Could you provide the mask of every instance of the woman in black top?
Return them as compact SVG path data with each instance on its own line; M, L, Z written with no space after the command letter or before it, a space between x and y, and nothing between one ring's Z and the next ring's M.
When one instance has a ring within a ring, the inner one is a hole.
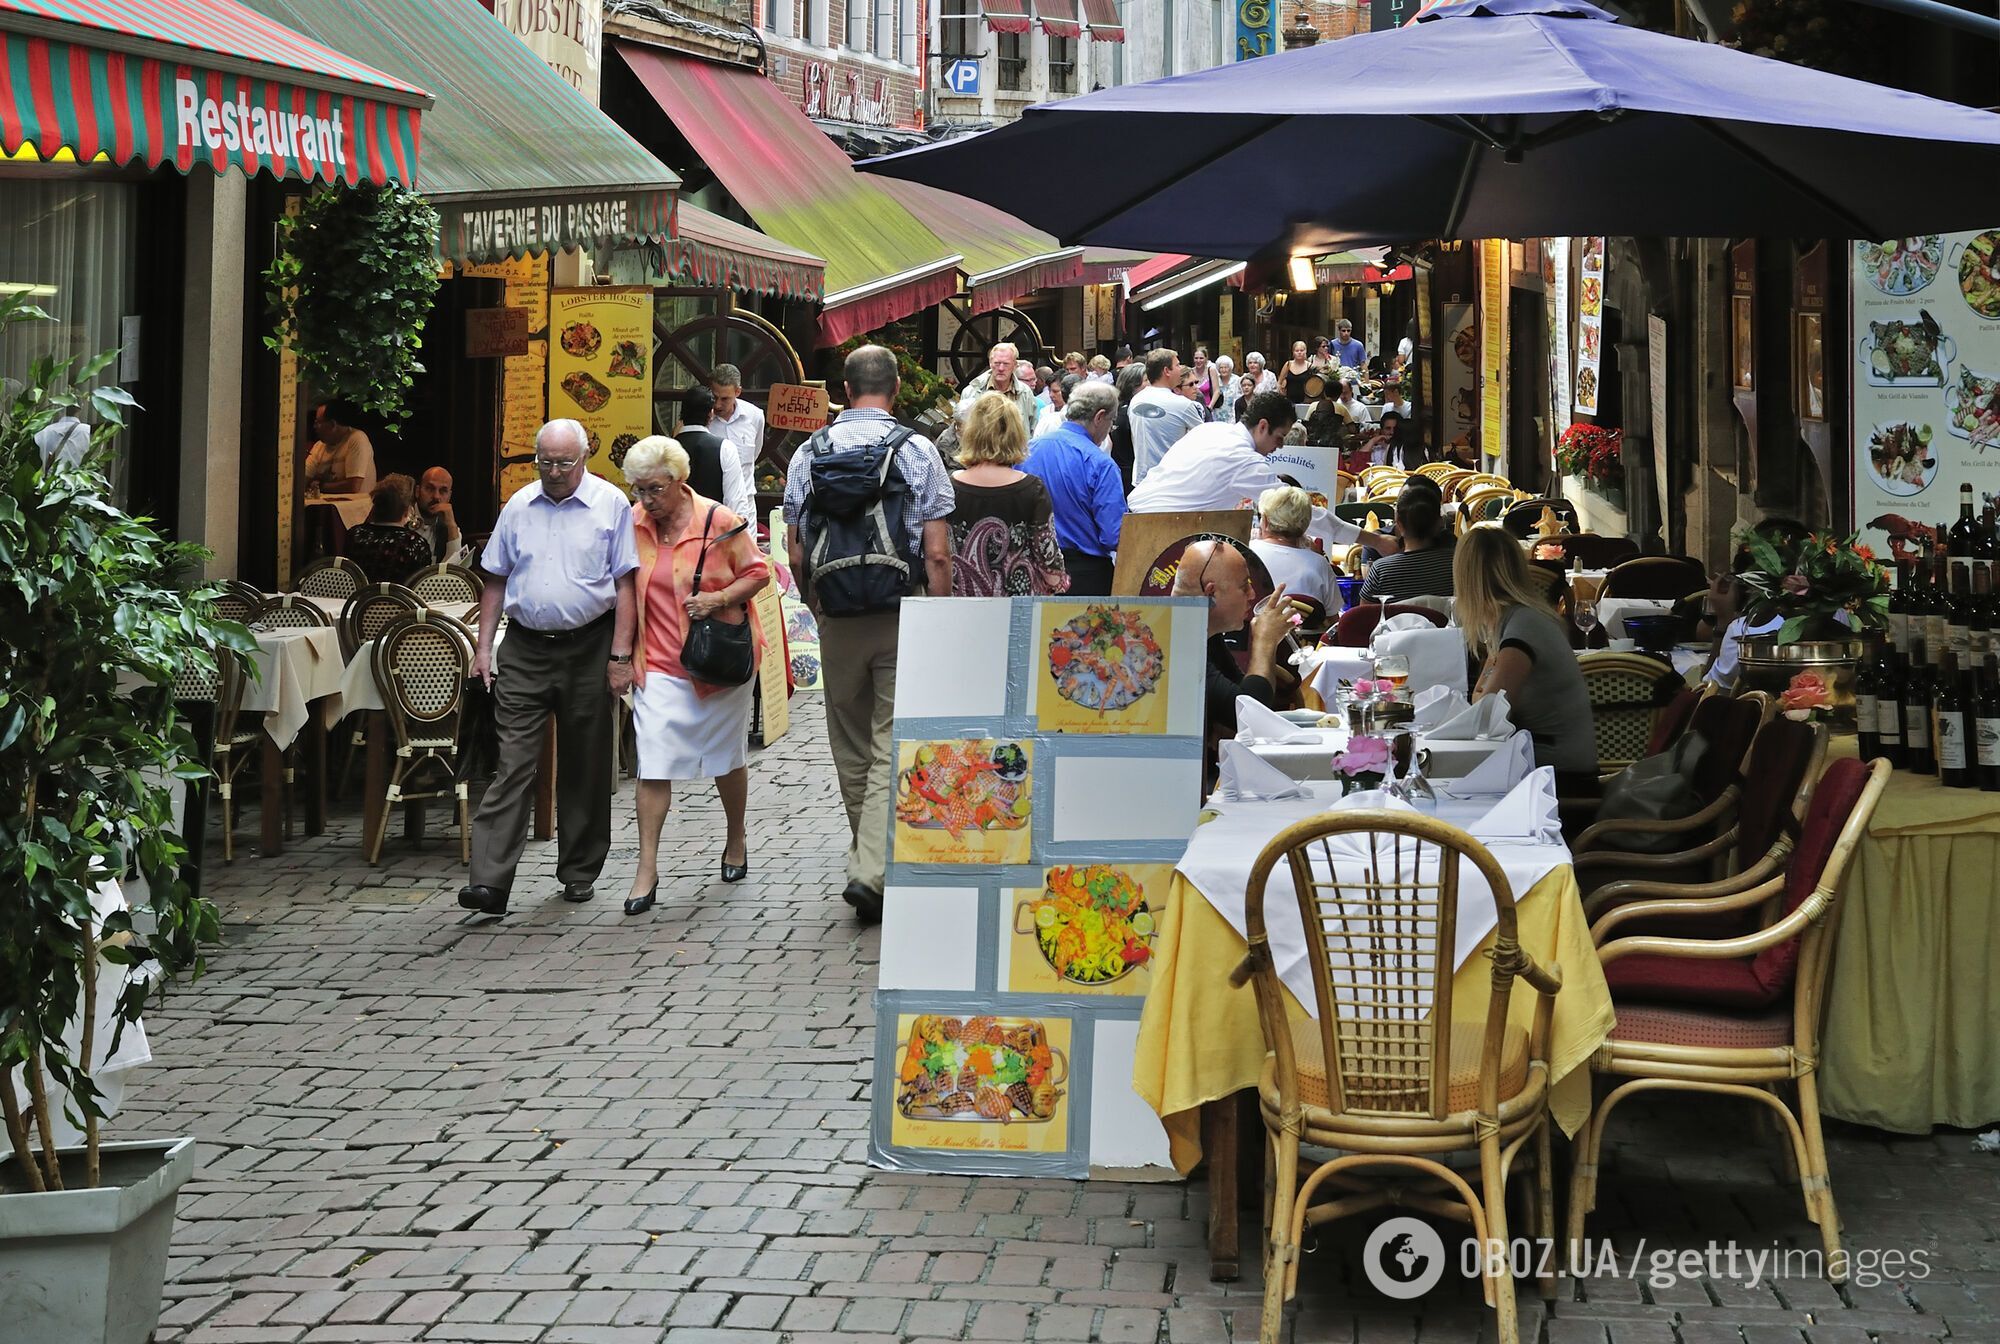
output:
M1120 370L1115 383L1119 398L1119 405L1108 444L1110 454L1119 471L1123 491L1129 496L1133 484L1134 450L1129 411L1130 403L1145 385L1145 366L1141 363L1133 363Z
M1308 357L1308 346L1303 340L1293 343L1291 359L1280 370L1280 380L1287 400L1295 405L1306 403L1312 399L1307 390L1307 382L1319 374Z

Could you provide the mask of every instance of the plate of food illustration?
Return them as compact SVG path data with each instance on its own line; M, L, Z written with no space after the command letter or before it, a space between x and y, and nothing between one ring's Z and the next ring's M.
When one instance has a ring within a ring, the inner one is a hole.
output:
M613 439L609 455L612 464L622 470L623 464L631 448L638 443L640 436L628 432L618 435Z
M1961 294L1968 307L1983 318L2000 320L2000 231L1988 231L1978 235L1954 251Z
M1877 242L1863 241L1855 243L1856 257L1870 284L1885 295L1896 296L1912 295L1924 289L1935 279L1943 258L1942 236L1933 234Z
M1127 872L1112 865L1074 865L1048 869L1042 896L1017 903L1014 929L1019 936L1033 932L1045 961L1060 978L1080 985L1099 986L1117 982L1149 961L1157 923L1139 883Z
M897 821L915 830L945 831L957 838L969 832L1018 831L1028 826L1033 805L1027 750L1012 741L963 740L927 742L916 747L913 764L899 774L896 801Z
M628 339L614 343L607 372L609 377L643 378L645 371L645 351L638 341Z
M576 321L566 325L560 335L560 345L566 354L578 359L591 359L596 357L602 347L602 335L595 325L587 321Z
M1936 476L1938 463L1932 448L1933 427L1905 422L1895 422L1875 427L1871 435L1868 446L1870 468L1879 488L1892 495L1913 496L1929 486Z
M567 397L586 413L596 413L611 401L612 393L608 387L588 372L579 370L565 375L559 384Z
M1002 1123L1039 1123L1053 1119L1066 1088L1069 1065L1064 1052L1051 1045L1045 1024L1035 1019L987 1017L960 1018L928 1014L915 1017L898 1069L897 1107L907 1119Z
M1165 666L1161 645L1151 626L1137 612L1095 603L1054 631L1048 647L1048 660L1058 695L1074 704L1103 713L1126 709L1158 688Z
M1869 383L1878 386L1943 386L1945 366L1955 360L1955 341L1944 334L1929 311L1920 311L1918 321L1871 321L1859 344Z
M1954 436L1966 439L1979 450L2000 442L2000 377L1979 374L1961 365L1958 380L1945 391L1945 401L1950 417L1948 429Z

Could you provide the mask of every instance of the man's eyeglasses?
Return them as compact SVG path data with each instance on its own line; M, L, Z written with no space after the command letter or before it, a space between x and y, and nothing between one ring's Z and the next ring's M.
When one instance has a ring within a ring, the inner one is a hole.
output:
M550 458L537 456L534 460L536 466L545 471L566 472L574 468L581 459L577 458Z

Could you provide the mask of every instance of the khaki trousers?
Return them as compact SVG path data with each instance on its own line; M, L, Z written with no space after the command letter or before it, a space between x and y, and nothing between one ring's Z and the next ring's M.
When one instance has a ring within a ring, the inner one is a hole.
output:
M613 773L611 699L607 676L614 622L607 618L573 639L556 643L516 630L501 642L497 651L492 703L498 740L496 777L482 799L474 821L470 881L474 885L510 892L531 817L545 724L553 714L557 731L557 878L564 884L595 882L610 848Z
M852 834L846 869L848 883L859 882L878 894L884 887L893 782L892 733L896 677L899 612L889 612L820 619L824 695L829 743Z

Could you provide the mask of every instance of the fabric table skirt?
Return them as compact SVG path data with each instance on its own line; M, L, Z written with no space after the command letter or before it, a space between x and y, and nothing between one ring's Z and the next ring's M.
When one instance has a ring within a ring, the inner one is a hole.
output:
M756 681L700 698L691 681L655 671L647 674L643 685L635 686L631 698L640 779L682 781L720 777L747 764L747 739Z

